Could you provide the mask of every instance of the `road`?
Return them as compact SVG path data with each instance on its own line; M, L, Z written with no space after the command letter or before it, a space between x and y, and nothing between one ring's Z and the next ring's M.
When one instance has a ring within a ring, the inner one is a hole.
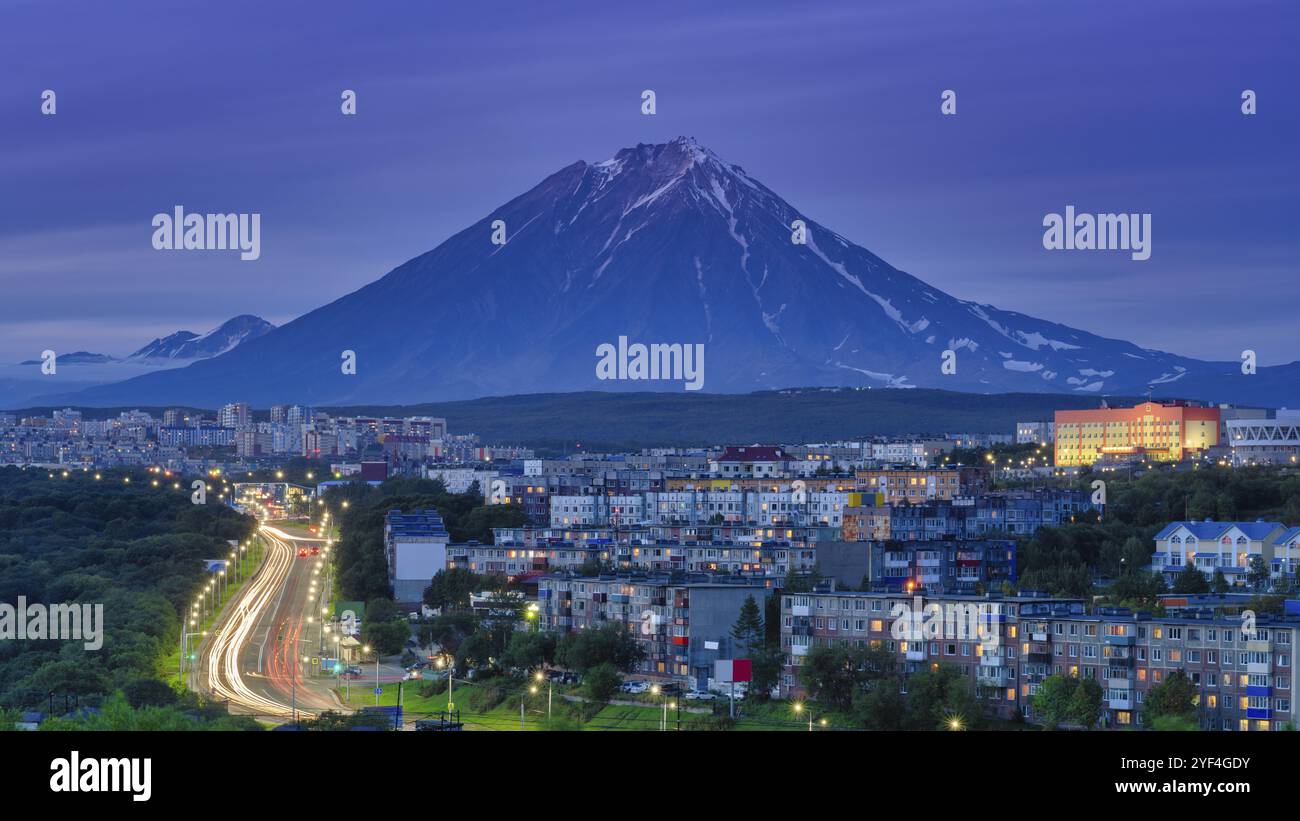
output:
M326 709L345 710L331 690L333 678L312 675L321 646L321 597L325 592L325 555L299 557L299 550L325 547L325 542L297 528L264 523L258 528L267 550L258 571L223 610L213 632L201 646L190 679L191 688L229 702L232 712L250 714L277 723L314 715Z

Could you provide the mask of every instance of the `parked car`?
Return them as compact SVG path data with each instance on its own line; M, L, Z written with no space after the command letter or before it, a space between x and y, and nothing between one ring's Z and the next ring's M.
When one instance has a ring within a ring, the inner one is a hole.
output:
M717 697L713 693L705 691L691 690L684 695L685 700L713 700Z

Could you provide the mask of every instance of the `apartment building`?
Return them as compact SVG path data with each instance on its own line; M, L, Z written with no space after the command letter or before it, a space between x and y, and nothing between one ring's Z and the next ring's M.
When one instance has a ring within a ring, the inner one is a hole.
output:
M768 582L722 578L700 573L685 580L653 575L582 577L549 574L538 579L539 619L542 629L559 632L584 630L613 622L623 625L647 653L634 673L677 682L695 689L707 689L715 660L737 658L744 650L736 646L731 632L746 598L751 596L760 604L773 590Z
M784 695L805 696L798 672L803 659L814 645L837 643L883 646L896 653L903 676L941 664L954 664L972 679L976 694L987 700L992 714L1009 718L1019 712L1034 720L1033 697L1048 675L1065 675L1094 679L1103 691L1101 725L1114 728L1144 725L1143 711L1149 691L1177 670L1186 675L1196 691L1197 722L1205 729L1244 731L1281 730L1296 721L1292 695L1297 685L1293 650L1300 630L1300 617L1257 615L1253 623L1221 615L1213 608L1182 607L1163 618L1113 607L1088 612L1084 601L1024 595L1012 597L932 596L922 600L898 594L843 592L782 595L781 641L788 658L781 685ZM920 642L899 627L917 611L932 607L945 616L944 626ZM956 626L972 606L993 642L949 633L947 614L957 609Z
M932 593L971 594L1000 590L1002 583L1014 584L1017 580L1016 561L1016 542L1009 540L943 541L888 541L869 543L867 577L873 590L908 592L926 591Z
M416 603L422 601L424 591L437 571L447 567L447 548L449 537L439 512L429 509L404 513L399 510L390 510L385 517L384 535L389 581L394 589L394 599L400 603Z
M904 679L917 671L948 663L960 669L993 715L1009 719L1023 706L1019 683L1021 642L1018 615L1022 605L1047 601L1083 608L1083 601L1026 596L1006 597L955 595L922 598L910 594L844 591L784 594L781 603L781 645L788 658L780 686L783 696L801 698L807 695L799 679L799 667L813 646L840 643L881 646L897 656L897 669Z
M859 470L856 475L858 488L861 492L882 494L886 504L916 504L938 500L950 500L957 497L973 496L987 489L989 474L985 467L951 467L947 468L883 469Z

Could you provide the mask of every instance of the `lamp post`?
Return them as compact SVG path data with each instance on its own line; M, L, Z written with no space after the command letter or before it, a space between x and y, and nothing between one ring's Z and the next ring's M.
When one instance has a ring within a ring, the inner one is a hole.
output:
M548 695L547 708L547 721L549 728L552 717L552 705L553 683L547 680L547 691ZM546 678L543 671L540 670L535 673L535 680L540 683Z
M377 647L375 649L375 696L376 706L380 706L380 701L381 689L379 679L379 669L380 659ZM363 653L369 654L371 650L369 645L363 646Z
M660 696L661 689L658 684L653 684L650 689L651 694L656 697ZM663 716L661 719L661 725L660 730L663 731L666 725L666 701L665 699Z
M793 709L796 714L800 714L806 711L808 718L808 731L813 732L813 711L811 707L806 707L802 702L797 702L793 705ZM819 725L823 727L827 726L827 721L824 717L818 721Z

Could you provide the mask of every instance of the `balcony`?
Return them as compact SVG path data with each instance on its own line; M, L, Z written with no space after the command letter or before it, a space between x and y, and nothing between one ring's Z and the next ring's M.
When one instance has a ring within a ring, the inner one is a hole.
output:
M1132 635L1112 635L1108 634L1104 636L1104 645L1112 647L1117 647L1134 646L1136 642L1136 636Z
M1001 668L982 668L977 671L976 680L978 686L1002 687L1004 680Z

